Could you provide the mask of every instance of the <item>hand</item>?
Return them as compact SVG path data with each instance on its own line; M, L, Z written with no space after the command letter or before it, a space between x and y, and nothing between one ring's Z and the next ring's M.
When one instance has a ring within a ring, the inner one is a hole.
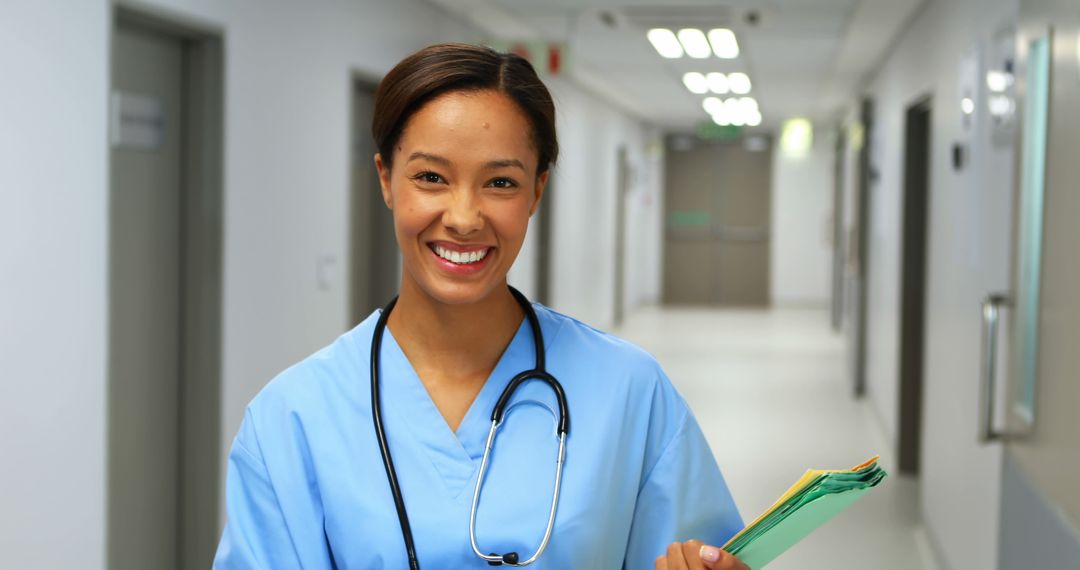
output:
M685 542L675 542L668 546L666 554L658 557L654 563L655 570L751 570L748 566L739 561L736 557L714 546L705 545L696 539Z

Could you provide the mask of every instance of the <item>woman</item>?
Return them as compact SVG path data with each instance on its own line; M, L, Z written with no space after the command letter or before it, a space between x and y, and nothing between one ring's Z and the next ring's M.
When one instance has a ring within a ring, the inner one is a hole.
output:
M549 93L525 59L476 46L452 44L429 47L403 60L384 78L377 92L373 127L383 199L391 210L404 265L399 299L320 351L276 377L250 404L230 455L227 486L227 523L214 566L221 568L405 568L420 562L429 568L487 567L480 554L508 562L529 560L546 538L559 446L555 431L561 409L555 385L536 379L524 381L510 397L488 461L484 461L493 408L513 375L542 366L537 357L543 353L547 372L562 383L569 421L560 491L549 541L535 564L544 568L746 568L731 556L689 538L719 545L743 526L697 423L656 362L642 350L539 305L529 305L507 286L506 276L524 240L530 216L536 211L557 154L554 107ZM475 510L472 506L481 462L486 468ZM387 443L385 456L373 423L378 422ZM391 490L391 480L399 487L401 505Z

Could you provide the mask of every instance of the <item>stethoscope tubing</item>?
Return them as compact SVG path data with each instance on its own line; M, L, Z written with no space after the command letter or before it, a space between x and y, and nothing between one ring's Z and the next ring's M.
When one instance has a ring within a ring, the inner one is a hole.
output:
M511 293L523 309L530 326L534 343L535 367L516 375L503 391L492 412L491 425L479 471L470 512L470 543L475 554L492 565L526 566L535 562L547 547L552 533L560 492L563 468L565 461L565 445L569 427L569 412L565 393L560 383L546 371L544 342L537 315L526 297L512 287L508 287ZM516 551L503 555L482 553L475 537L475 522L481 489L496 433L503 420L506 407L514 392L522 383L533 379L540 380L550 386L557 396L559 408L559 418L556 430L559 442L555 481L550 513L544 536L536 552L524 562L520 562ZM370 370L373 423L387 476L387 480L393 497L411 570L419 570L419 564L407 511L392 459L381 416L380 375L382 337L390 314L397 301L396 296L383 309L376 323L371 346Z
M414 542L406 508L397 477L381 417L381 400L379 388L379 370L381 362L380 354L383 334L389 316L397 301L396 295L382 311L377 322L372 342L370 364L371 383L372 413L374 428L380 449L388 481L394 501L408 557L410 570L419 570L420 566L416 555Z

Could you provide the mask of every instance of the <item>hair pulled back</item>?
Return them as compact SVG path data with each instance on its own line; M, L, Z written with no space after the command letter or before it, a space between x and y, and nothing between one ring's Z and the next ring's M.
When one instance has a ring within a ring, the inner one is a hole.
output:
M460 43L447 43L427 47L407 57L395 66L381 81L376 92L372 132L377 149L387 166L392 166L393 152L410 117L426 103L442 94L459 91L495 90L507 96L517 104L527 117L531 125L532 142L538 153L538 175L548 170L557 158L558 150L555 123L555 110L551 95L527 60L515 54L501 53L487 47Z

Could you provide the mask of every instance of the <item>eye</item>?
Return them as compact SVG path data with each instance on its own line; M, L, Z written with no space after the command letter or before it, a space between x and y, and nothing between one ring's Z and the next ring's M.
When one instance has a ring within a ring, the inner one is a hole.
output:
M512 179L504 177L500 177L492 180L489 185L495 188L504 189L509 189L514 188L518 186L517 182Z
M429 171L425 171L411 177L416 181L428 184L439 184L446 183L442 176L434 172Z

